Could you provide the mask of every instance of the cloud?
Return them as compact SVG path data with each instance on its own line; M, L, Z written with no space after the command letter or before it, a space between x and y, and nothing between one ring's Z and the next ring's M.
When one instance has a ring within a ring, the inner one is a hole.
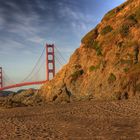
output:
M25 46L21 43L14 40L5 40L7 41L3 40L4 41L0 40L0 44L2 44L0 47L0 49L7 52L7 51L11 51L10 52L14 49L15 50L19 49L23 49Z
M32 48L37 49L37 45L42 45L46 42L55 43L62 46L63 48L68 47L75 48L78 43L80 39L84 34L95 26L99 21L101 17L97 15L96 17L94 13L88 9L92 4L96 4L92 6L95 7L95 11L96 11L97 1L89 0L90 1L82 0L78 1L72 0L68 1L68 0L16 0L1 0L0 9L0 41L2 46L13 48L13 50L16 50L16 46L20 46L17 41L25 47L21 49L32 51L33 50L28 47ZM64 42L69 42L66 46ZM7 40L7 43L3 42ZM9 47L8 43L11 44ZM102 2L98 2L98 4L100 3Z
M45 39L38 36L33 36L35 37L28 38L28 40L34 43L36 43L40 44L45 43Z

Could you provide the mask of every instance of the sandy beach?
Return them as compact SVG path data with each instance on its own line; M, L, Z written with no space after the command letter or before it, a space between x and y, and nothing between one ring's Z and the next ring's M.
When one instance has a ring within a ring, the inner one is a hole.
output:
M36 107L23 107L8 109L0 109L0 140L140 140L140 100L129 100L127 101L116 101L108 102L102 101L98 102L94 101L86 102L79 102L66 104L56 105L48 105Z

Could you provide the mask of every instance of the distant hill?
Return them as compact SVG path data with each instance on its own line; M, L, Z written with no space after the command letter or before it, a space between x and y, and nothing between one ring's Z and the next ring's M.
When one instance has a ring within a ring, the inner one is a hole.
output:
M27 90L23 89L21 89L16 92L12 91L0 91L0 97L6 97L10 95L14 95L13 94L15 95Z
M20 90L16 92L6 92L8 91L4 92L6 91L1 92L2 95L4 95L0 97L0 107L9 107L7 108L15 107L30 106L45 104L43 103L45 102L38 93L38 90L34 89L29 89L27 90Z
M5 97L11 95L9 94L14 94L16 92L10 91L0 91L0 97Z

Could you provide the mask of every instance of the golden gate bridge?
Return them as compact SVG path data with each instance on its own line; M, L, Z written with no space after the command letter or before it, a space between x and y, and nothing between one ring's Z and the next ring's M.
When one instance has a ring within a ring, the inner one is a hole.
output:
M43 50L43 51L36 64L32 70L22 81L17 83L10 79L5 72L1 66L0 69L0 91L16 88L26 86L34 85L38 85L46 83L55 76L56 70L56 62L60 65L62 66L65 61L64 57L61 55L60 51L56 48L54 44L46 44L46 45ZM35 79L40 71L41 67L42 68L45 70L43 76L43 78L46 77L44 80L39 80ZM44 55L45 53L45 65L44 62L38 66L38 65L41 61L41 60ZM45 68L42 67L45 66ZM45 75L47 76L44 76ZM33 79L35 80L32 80Z

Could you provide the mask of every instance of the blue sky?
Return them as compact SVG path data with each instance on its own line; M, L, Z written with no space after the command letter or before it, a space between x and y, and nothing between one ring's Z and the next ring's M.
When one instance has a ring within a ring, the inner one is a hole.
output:
M81 38L90 30L97 24L99 23L103 16L106 12L124 2L126 0L112 0L114 1L108 0L0 0L0 64L12 79L19 80L23 79L31 70L40 55L42 50L46 43L54 43L56 47L58 47L61 52L67 61L74 50L79 47Z

